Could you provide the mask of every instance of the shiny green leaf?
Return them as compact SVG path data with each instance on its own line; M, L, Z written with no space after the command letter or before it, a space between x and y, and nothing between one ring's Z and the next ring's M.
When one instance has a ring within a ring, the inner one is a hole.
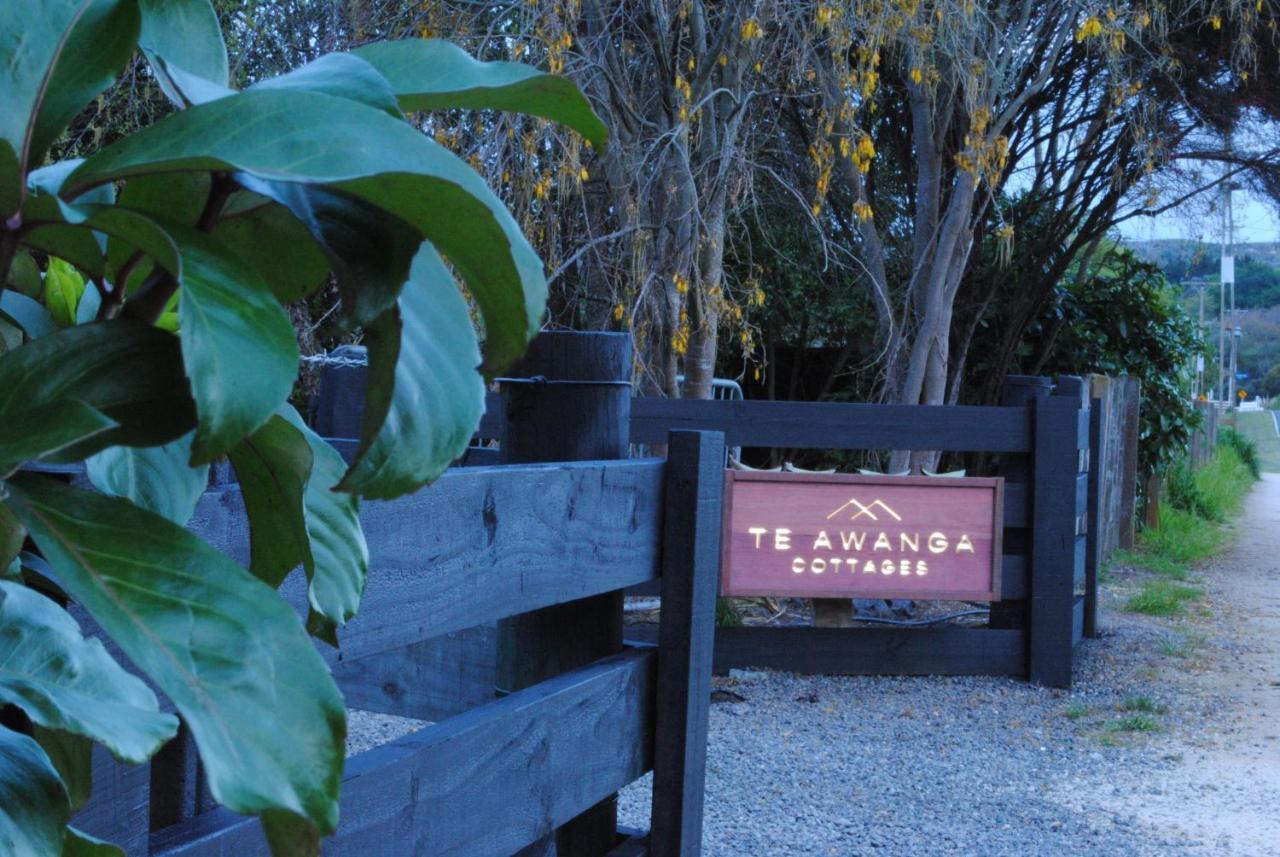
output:
M182 290L178 308L183 360L196 403L198 425L192 448L192 464L203 464L224 453L265 422L288 397L297 371L299 354L292 324L266 284L253 270L208 235L166 223L166 228L179 242L182 259Z
M0 573L5 573L21 551L25 538L25 529L5 504L0 503Z
M32 738L0 726L0 853L8 857L57 857L61 854L64 826L71 812L66 791L48 757Z
M60 730L47 729L38 725L33 725L32 736L46 753L67 790L71 811L76 812L88 801L92 791L92 770L93 740L80 735Z
M181 527L119 499L79 490L30 473L10 479L11 505L73 599L82 604L125 654L171 698L196 740L213 798L235 811L254 815L274 808L305 818L323 834L337 826L337 796L344 755L345 709L333 680L288 605L272 590L234 562Z
M334 448L311 430L290 407L281 413L297 430L311 449L313 461L304 496L304 511L311 556L305 565L309 580L310 615L306 626L312 633L336 646L336 626L343 624L356 614L364 591L369 565L368 549L359 519L358 498L336 489L346 469L346 464Z
M484 411L484 384L474 368L481 358L467 307L448 269L430 245L423 245L396 308L366 331L369 342L369 377L360 450L339 488L373 498L390 498L414 491L441 473L465 449Z
M460 108L495 109L538 116L571 127L602 151L607 143L607 129L574 83L566 78L541 72L531 66L510 62L481 62L449 41L430 39L376 42L356 49L351 53L372 64L389 83L404 111L427 111Z
M159 711L156 697L142 680L128 673L112 659L98 639L83 637L75 621L65 610L49 599L21 585L0 581L0 626L7 632L0 640L0 701L20 707L34 723L46 728L63 730L100 742L120 760L135 764L146 760L177 732L177 719Z
M183 372L181 352L177 337L147 325L127 320L114 320L61 329L0 356L0 418L62 399L75 399L97 409L120 425L48 458L53 461L77 460L112 445L151 446L174 440L189 431L195 424L194 408Z
M28 251L19 250L15 255L7 277L7 286L28 297L38 298L42 295L43 283L39 267Z
M207 93L226 89L228 82L228 63L225 44L214 8L209 0L137 0L143 16L139 43L151 64L161 88L178 106L204 99Z
M4 106L0 115L0 220L17 210L21 200L23 175L39 164L55 139L88 102L110 85L136 47L140 19L135 0L8 0L0 17L0 45L4 46L4 60L0 64L0 92L4 92Z
M226 215L218 224L212 235L232 253L252 266L270 288L279 302L285 304L307 297L326 282L331 268L321 248L304 225L282 206L268 203L243 213Z
M541 323L547 289L541 263L509 213L480 177L455 155L402 122L357 102L315 92L258 90L186 109L104 149L81 164L65 183L63 192L67 199L102 183L141 174L188 170L233 170L267 181L328 185L334 190L365 200L415 227L443 253L468 286L483 316L486 338L486 369L493 370L517 357Z
M273 415L267 422L230 451L229 455L245 504L250 534L250 570L271 587L278 587L292 569L310 560L310 548L304 511L304 495L312 464L312 452L299 431L280 415Z
M85 290L85 280L71 265L61 259L51 257L45 277L45 305L55 323L61 327L68 327L76 324L76 309Z
M317 636L336 646L336 627L354 616L361 600L368 569L368 551L359 522L357 498L334 490L346 467L338 453L307 427L292 408L285 408L231 453L250 522L252 570L268 584L277 587L291 569L302 564L309 580L310 617L306 626Z
M0 479L27 462L41 459L117 426L116 422L94 408L74 399L60 399L24 410L13 410L0 421Z
M263 80L253 85L249 90L293 90L319 92L359 102L388 114L397 119L403 119L395 94L387 82L374 67L364 60L352 54L335 53L325 55L285 74Z
M62 857L126 857L122 849L117 846L97 838L71 827L67 827Z
M189 434L167 444L147 448L111 447L86 459L87 474L92 484L102 492L127 499L135 505L159 515L182 526L187 523L208 483L208 464L195 467L189 465L193 435Z
M51 332L57 329L47 310L36 301L26 295L7 290L0 298L0 315L18 325L25 333L28 338L33 339Z

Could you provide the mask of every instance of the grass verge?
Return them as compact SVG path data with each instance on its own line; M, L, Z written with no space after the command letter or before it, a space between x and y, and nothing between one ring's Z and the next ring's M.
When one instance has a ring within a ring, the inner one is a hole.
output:
M1129 598L1125 605L1125 610L1155 616L1177 616L1185 613L1185 603L1196 600L1203 596L1203 590L1172 581L1161 579L1144 581L1140 591Z

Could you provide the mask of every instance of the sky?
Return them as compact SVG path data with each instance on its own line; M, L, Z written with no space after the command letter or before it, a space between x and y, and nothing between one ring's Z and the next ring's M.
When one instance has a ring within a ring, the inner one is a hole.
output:
M1126 238L1133 240L1171 239L1195 239L1218 243L1221 239L1220 215L1205 215L1204 206L1186 205L1182 211L1176 209L1153 218L1135 218L1121 225L1120 232ZM1238 191L1234 196L1235 241L1239 243L1280 243L1280 220L1276 215L1275 207L1264 203L1258 197Z

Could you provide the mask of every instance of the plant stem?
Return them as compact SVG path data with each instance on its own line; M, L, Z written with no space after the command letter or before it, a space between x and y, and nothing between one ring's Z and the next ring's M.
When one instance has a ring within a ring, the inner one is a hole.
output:
M157 268L147 278L137 293L124 304L123 316L153 324L163 312L170 299L177 290L179 283L171 273ZM207 233L211 232L216 224L228 199L239 187L228 173L214 173L206 203L196 223L197 230ZM121 281L113 288L113 297L125 287Z

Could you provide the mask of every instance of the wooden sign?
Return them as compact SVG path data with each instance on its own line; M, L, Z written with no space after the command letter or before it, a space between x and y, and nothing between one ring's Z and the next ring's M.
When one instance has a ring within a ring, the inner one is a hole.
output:
M911 477L773 473L728 470L726 476L721 595L746 596L772 595L817 598L907 598L923 600L999 600L1004 480L997 478Z

